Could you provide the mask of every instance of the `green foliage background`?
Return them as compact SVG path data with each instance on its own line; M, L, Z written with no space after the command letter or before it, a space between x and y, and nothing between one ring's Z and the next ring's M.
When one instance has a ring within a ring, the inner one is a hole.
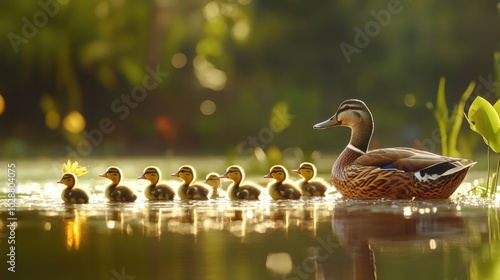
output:
M5 99L5 110L0 116L0 152L5 156L65 156L67 144L74 148L86 137L82 134L72 135L60 124L52 130L45 123L47 111L56 111L62 120L68 113L77 110L86 119L86 132L98 129L102 118L110 118L117 129L104 135L102 142L92 148L91 155L162 155L167 151L188 154L214 154L235 151L255 138L262 149L299 147L307 153L317 149L336 153L345 146L349 132L336 131L320 132L312 130L312 125L331 116L344 98L360 98L367 102L374 114L376 129L373 146L415 146L440 153L441 142L435 136L437 125L425 103L434 100L440 77L446 77L446 96L450 110L472 80L478 84L473 95L493 96L495 90L489 82L494 75L492 59L499 42L500 28L496 1L400 1L401 13L392 14L387 26L379 26L380 30L358 54L353 54L349 64L339 46L342 41L355 46L356 27L364 30L367 25L377 23L372 12L386 11L389 1L321 1L245 0L235 1L169 0L131 1L109 0L80 1L70 0L41 0L57 10L52 17L37 1L7 1L0 11L0 95ZM123 121L110 107L113 101L142 83L148 65L169 74ZM196 57L203 58L225 74L226 82L221 89L215 90L202 86L193 63ZM286 107L285 129L273 130L273 109ZM24 21L44 23L42 13L46 13L46 24L38 25L34 36L23 34ZM216 105L216 111L208 117L200 112L200 103L211 99ZM186 57L185 67L174 68L171 57L180 52ZM12 33L25 38L27 42L12 46ZM409 95L416 101L409 108L404 101Z

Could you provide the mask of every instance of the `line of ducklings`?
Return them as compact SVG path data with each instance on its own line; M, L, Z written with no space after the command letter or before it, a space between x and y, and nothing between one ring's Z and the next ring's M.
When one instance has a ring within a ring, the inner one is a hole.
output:
M149 200L153 201L157 200L162 201L173 200L176 195L182 200L204 200L220 198L227 198L231 200L258 200L263 192L263 188L257 184L245 180L245 173L242 167L237 165L230 165L222 175L214 172L208 174L203 182L196 181L196 171L191 165L182 165L172 176L177 177L184 181L175 187L161 183L161 172L159 168L154 166L146 167L143 172L137 179L149 180L150 184L144 188L144 196ZM280 200L284 199L295 200L305 197L323 197L331 187L324 180L315 178L316 168L313 163L303 162L299 168L292 170L303 178L295 182L288 179L288 173L283 165L275 165L270 168L270 172L263 177L273 179L267 185L269 196L275 200ZM123 176L121 169L115 166L109 166L104 174L98 176L109 179L111 183L105 187L104 195L110 202L133 202L138 198L132 189L121 184ZM62 200L67 203L89 203L89 196L83 189L77 188L77 176L71 172L65 172L58 183L66 185L61 195ZM232 181L225 192L222 188L221 182L224 178Z

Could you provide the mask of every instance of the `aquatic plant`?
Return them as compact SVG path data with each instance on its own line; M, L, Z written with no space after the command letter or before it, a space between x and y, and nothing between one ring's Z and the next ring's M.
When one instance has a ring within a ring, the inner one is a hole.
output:
M490 163L490 150L493 150L496 154L500 153L500 99L494 105L490 104L484 97L477 96L472 103L467 115L467 118L471 129L482 136L484 141L488 147L488 152L487 156L488 164L488 170L486 186L486 190L484 196L494 198L497 191L498 180L498 176L500 165L500 158L498 158L497 163L496 171L492 173Z
M426 103L427 108L431 110L438 124L441 138L441 146L442 150L441 153L446 156L453 156L458 157L460 154L456 147L457 145L458 135L464 118L463 112L465 107L465 103L472 93L475 87L475 82L472 81L462 95L460 101L452 110L451 115L445 97L445 78L441 77L439 84L436 100L436 104L435 106L430 102Z

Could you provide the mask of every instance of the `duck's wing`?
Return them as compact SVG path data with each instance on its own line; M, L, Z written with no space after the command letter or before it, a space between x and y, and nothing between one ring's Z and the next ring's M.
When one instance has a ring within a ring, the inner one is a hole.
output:
M375 166L384 169L395 169L407 172L415 172L431 168L437 168L446 170L454 167L463 166L460 162L464 159L447 157L431 153L410 148L387 148L383 149L372 150L360 156L354 163L359 165L368 166Z

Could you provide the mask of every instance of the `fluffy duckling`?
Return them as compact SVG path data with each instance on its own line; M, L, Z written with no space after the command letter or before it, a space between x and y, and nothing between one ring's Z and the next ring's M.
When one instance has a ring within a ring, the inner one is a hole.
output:
M144 191L145 197L149 200L173 200L175 195L174 190L169 186L165 184L158 184L161 179L161 174L160 169L154 166L150 166L145 168L143 174L136 179L144 179L150 181L150 184L146 187Z
M195 170L192 166L186 165L182 165L176 173L170 175L178 177L184 181L179 187L177 191L178 196L182 199L207 200L212 194L212 189L209 185L199 182L192 183L196 178L196 174Z
M245 174L243 170L240 166L236 165L231 165L233 166L229 166L224 174L219 177L222 178L228 178L234 182L228 187L228 195L229 199L234 200L258 200L261 193L261 188L254 184L246 182L242 183L245 178Z
M295 200L300 199L301 195L302 195L300 191L294 184L289 182L285 182L288 176L286 169L280 165L276 165L270 168L270 172L263 178L271 178L275 180L274 182L271 182L267 185L269 193L272 198L276 200L283 199L291 199Z
M128 202L133 202L138 198L131 189L125 186L119 185L122 179L122 172L120 168L113 166L107 168L106 173L98 175L100 176L109 179L112 183L106 187L105 192L106 197L109 201Z
M204 183L209 185L212 187L213 191L211 197L210 196L211 199L222 198L226 196L226 194L224 190L222 190L222 187L220 183L220 177L218 173L213 172L208 174L207 173L206 179Z
M70 172L65 172L62 177L57 183L66 185L66 188L62 192L61 197L64 202L69 203L84 204L89 203L89 197L87 193L83 190L75 187L77 183L77 177L74 173Z
M327 191L329 187L326 182L319 179L315 179L317 171L315 165L311 163L307 162L302 162L299 168L291 171L298 174L304 179L298 180L297 184L301 190L303 195L308 197L319 196L325 196L325 192Z

